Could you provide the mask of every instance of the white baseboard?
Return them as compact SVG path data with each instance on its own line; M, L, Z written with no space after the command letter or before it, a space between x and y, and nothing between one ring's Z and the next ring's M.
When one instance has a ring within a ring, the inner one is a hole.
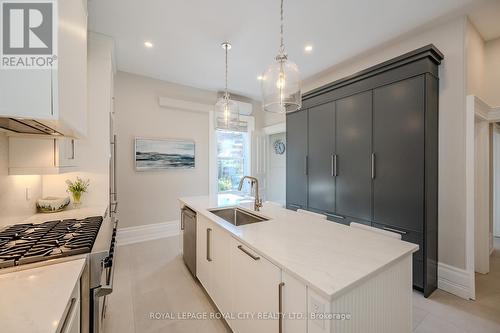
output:
M465 299L474 299L475 297L474 292L475 288L471 284L473 280L470 274L475 274L462 269L442 263L438 263L438 288L448 292Z
M179 225L179 221L175 221L163 222L164 223L149 224L140 226L123 228L119 228L117 234L117 245L124 245L163 238L174 236L179 234L180 230Z

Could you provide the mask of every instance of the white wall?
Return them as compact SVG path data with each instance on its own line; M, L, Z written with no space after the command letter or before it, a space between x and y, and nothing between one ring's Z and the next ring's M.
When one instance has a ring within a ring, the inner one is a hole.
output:
M475 95L483 100L487 101L486 86L485 78L486 72L486 61L485 42L473 24L467 19L467 25L465 46L466 50L466 85L467 95Z
M486 96L485 101L493 107L500 107L500 38L497 39L487 42L485 46L485 66L487 69L485 77L486 79L486 86L485 84Z
M439 261L446 264L462 269L466 268L465 230L466 226L465 191L465 139L464 135L465 123L465 96L466 86L465 59L464 50L466 22L466 18L459 18L430 28L415 34L403 36L392 43L369 53L361 55L349 61L333 67L328 71L305 82L303 91L307 91L357 72L425 45L432 43L443 53L445 58L439 70L440 80L439 87L440 91L439 102L439 248Z
M37 175L29 176L8 176L8 140L5 133L0 132L0 228L5 225L19 223L36 212L36 201L42 194L42 177ZM29 188L31 193L31 199L26 201L26 188Z
M107 205L109 201L109 170L110 148L110 115L112 100L112 79L113 75L112 60L112 51L113 43L111 39L98 34L89 34L88 63L88 134L86 139L78 140L76 150L79 171L57 175L43 175L43 196L53 195L58 196L67 196L65 180L70 179L74 180L77 176L90 180L89 191L82 196L83 205Z
M208 176L209 165L208 150L209 133L208 122L208 113L181 111L160 107L158 99L161 96L213 105L216 100L216 93L179 85L119 71L115 77L115 102L117 142L117 177L120 223L121 227L127 227L171 221L179 218L178 196L207 195L209 183ZM167 138L194 140L196 145L195 168L189 169L136 172L134 166L134 137Z

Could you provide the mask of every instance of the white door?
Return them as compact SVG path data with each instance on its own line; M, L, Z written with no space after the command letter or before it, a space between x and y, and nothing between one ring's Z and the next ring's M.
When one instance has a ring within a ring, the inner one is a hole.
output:
M232 275L231 284L233 303L233 313L238 316L238 320L233 321L232 326L234 333L278 333L279 323L277 318L272 319L265 317L271 314L278 315L279 305L279 291L281 280L281 270L270 262L233 238L231 241L231 259Z

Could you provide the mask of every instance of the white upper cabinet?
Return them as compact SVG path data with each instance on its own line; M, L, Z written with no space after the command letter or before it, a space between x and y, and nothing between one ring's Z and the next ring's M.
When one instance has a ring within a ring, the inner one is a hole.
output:
M65 135L80 138L85 137L87 133L87 5L86 0L57 0L58 15L57 46L58 65L56 69L12 69L0 70L0 117L25 118L34 119L52 128Z
M9 137L9 175L32 175L55 174L77 171L77 159L76 140L72 138L49 138L13 137Z

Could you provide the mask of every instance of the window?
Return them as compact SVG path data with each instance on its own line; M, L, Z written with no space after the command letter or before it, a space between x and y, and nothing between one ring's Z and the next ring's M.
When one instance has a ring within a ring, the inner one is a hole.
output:
M217 187L219 193L229 193L237 191L240 179L246 174L249 174L250 167L249 156L249 142L248 133L217 130L216 132L217 148Z

